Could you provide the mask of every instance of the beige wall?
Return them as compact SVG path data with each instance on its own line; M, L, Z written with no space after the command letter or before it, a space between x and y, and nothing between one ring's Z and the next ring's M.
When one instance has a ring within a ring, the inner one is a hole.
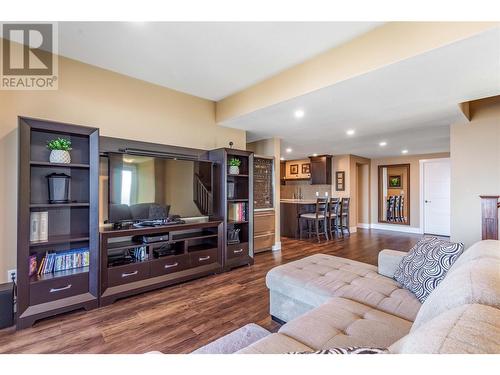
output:
M358 165L370 165L370 159L365 158L354 155L349 155L349 181L350 179L349 187L350 207L349 224L351 228L356 228L358 223L363 223L358 216L358 209L361 203L366 203L369 208L370 203L370 199L368 198L362 202L358 200L360 192L357 191L360 189L364 189L362 185L363 181L359 181L358 169Z
M447 158L451 155L448 153L438 153L434 154L415 155L387 158L371 159L371 181L370 185L371 211L371 223L373 224L378 223L378 166L382 165L401 164L410 164L410 227L417 229L420 227L420 206L419 202L420 188L420 164L418 160L438 158ZM386 224L389 225L398 225L396 224Z
M500 96L471 102L469 103L471 122L467 124L452 124L451 129L450 139L451 159L451 240L464 242L466 247L481 239L481 212L479 195L500 195Z
M370 224L370 164L356 164L357 182L357 217L356 224Z
M351 186L350 177L351 172L350 169L350 155L334 155L332 162L332 196L341 198L344 197L350 197L350 190ZM336 191L335 177L337 171L345 171L345 191Z
M278 138L271 138L249 143L246 146L248 150L253 151L255 155L269 157L274 157L274 199L275 221L275 246L280 246L280 236L281 238L280 229L280 174L281 140Z
M218 102L216 109L216 118L218 123L222 123L231 119L314 91L383 67L474 35L500 25L500 23L474 22L390 22L326 52L303 63L295 66L272 77Z
M0 282L6 281L6 269L16 268L17 176L17 116L26 116L99 127L102 135L204 149L210 149L227 145L229 141L233 141L235 148L245 149L246 139L244 131L226 128L216 125L215 120L214 103L210 101L151 84L65 58L59 58L59 89L55 91L0 91L0 177L0 208Z

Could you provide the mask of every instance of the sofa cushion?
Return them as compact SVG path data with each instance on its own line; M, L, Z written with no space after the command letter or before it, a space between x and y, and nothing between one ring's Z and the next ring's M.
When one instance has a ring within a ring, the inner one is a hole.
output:
M463 252L463 243L455 243L435 238L425 238L417 243L402 259L398 266L394 275L394 279L399 282L402 286L410 291L423 303L429 295L444 278L447 272L456 260Z
M316 254L311 256L273 268L266 276L266 283L269 289L280 293L293 299L314 307L320 306L332 297L343 297L378 309L410 321L414 320L421 304L413 294L399 285L396 281L377 273L377 267L367 264L343 258L322 254Z
M441 353L496 353L500 353L500 310L493 307L476 304L463 305L447 311L427 322L411 333L389 347L390 353L401 353L405 354L420 353L436 354Z
M412 327L412 331L416 329L426 322L450 309L463 305L477 303L500 308L500 258L496 253L500 251L500 247L482 241L467 250L463 255L466 259L463 262L459 257L459 261L454 265L445 278L430 295L422 306ZM496 241L499 245L500 241Z
M357 347L364 346L385 348L392 344L408 333L411 327L411 322L351 300L337 297L284 325L279 332L317 350L339 347Z
M309 347L304 344L285 335L278 333L274 333L236 352L236 354L282 354L290 352L313 351L314 349Z
M453 270L458 268L467 263L474 260L481 259L490 259L493 261L500 261L500 240L483 240L475 243L465 250L452 266L449 272L453 272Z

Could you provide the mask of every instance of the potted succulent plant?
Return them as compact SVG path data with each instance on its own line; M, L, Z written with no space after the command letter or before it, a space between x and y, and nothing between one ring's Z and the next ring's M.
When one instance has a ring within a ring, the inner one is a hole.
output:
M71 141L67 139L62 138L58 138L48 142L47 147L51 151L49 159L51 163L61 163L66 164L71 163L71 159L69 151L71 150Z
M231 158L229 161L229 174L235 175L239 174L239 168L241 164L241 160L240 160L237 158Z

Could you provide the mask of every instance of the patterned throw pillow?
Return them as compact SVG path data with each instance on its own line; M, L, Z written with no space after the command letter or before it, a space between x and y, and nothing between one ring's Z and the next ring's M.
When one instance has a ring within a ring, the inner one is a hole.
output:
M345 347L343 348L336 348L326 349L309 352L290 352L287 354L384 354L388 353L388 350L384 348L360 347Z
M413 293L417 298L422 303L444 278L447 272L453 264L462 253L464 249L463 243L454 243L433 237L423 239L416 244L401 261L394 275L394 279L400 283L405 288Z

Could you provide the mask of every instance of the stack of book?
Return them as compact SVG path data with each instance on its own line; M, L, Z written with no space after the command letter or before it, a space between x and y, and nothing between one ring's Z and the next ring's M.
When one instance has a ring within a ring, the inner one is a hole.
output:
M44 274L89 266L90 260L89 261L90 254L88 248L81 248L62 252L55 252L51 253L47 252L40 263L38 270L38 274Z
M229 221L242 222L247 220L247 203L232 203L228 205L228 219Z

